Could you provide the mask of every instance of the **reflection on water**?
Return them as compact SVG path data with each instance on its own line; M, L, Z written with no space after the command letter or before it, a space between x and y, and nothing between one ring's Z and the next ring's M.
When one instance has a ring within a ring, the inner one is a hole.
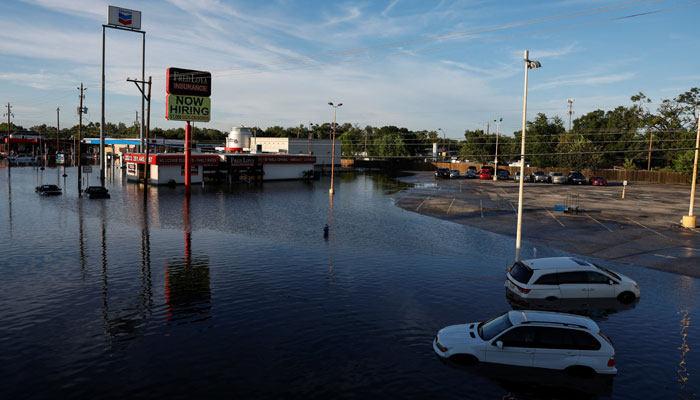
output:
M686 357L687 353L691 350L688 344L687 338L688 334L687 331L690 326L689 310L682 310L677 313L682 316L681 321L681 346L677 349L681 350L679 367L678 370L678 381L680 388L679 398L684 399L690 398L691 395L686 393L687 386L690 375L687 364ZM695 397L696 393L692 393L692 398Z
M505 265L512 264L513 239L409 212L393 205L396 190L410 190L379 174L343 174L331 199L328 178L313 182L273 182L255 186L240 185L196 186L187 198L182 187L148 187L126 183L122 169L106 175L111 198L101 202L77 197L77 169L68 167L63 196L39 197L33 190L46 177L33 168L15 168L11 172L0 169L0 188L8 188L0 203L0 274L0 385L6 398L232 397L237 398L478 398L567 398L568 393L630 398L679 396L692 396L700 386L690 367L700 364L699 354L690 350L699 328L690 323L690 312L700 306L700 285L694 280L616 263L614 269L637 280L645 297L638 305L558 303L555 309L592 316L615 344L618 374L613 385L573 380L566 376L528 375L527 371L456 369L436 361L430 342L442 326L485 319L512 308L504 296ZM540 257L569 255L537 243L524 243L523 249L536 247ZM329 236L325 241L322 227L329 224ZM679 317L683 322L679 348Z
M640 300L638 297L633 303L624 304L615 298L605 299L606 298L587 299L558 299L554 300L538 299L523 299L506 290L506 299L513 309L518 310L538 310L568 313L586 316L594 320L599 322L607 319L609 315L623 311L630 310L636 307Z
M500 398L510 399L588 399L598 397L607 397L613 394L614 376L607 375L576 376L560 371L488 363L462 364L449 360L439 358L442 363L461 372L466 375L464 378L467 382L475 377L483 377L498 384L505 393ZM499 398L495 394L489 398Z

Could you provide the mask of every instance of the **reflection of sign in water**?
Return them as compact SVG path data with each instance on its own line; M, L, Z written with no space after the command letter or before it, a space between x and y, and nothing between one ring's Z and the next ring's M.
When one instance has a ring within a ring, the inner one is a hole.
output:
M190 167L191 175L195 176L198 175L198 166L195 165L191 165ZM183 164L181 167L181 176L185 176L185 167Z
M211 294L209 260L209 256L193 256L191 262L188 264L185 259L176 259L166 260L165 283L165 293L166 301L169 313L168 320L177 315L181 316L194 315L200 318L211 309Z
M136 172L136 164L132 163L128 163L127 166L127 173L130 174L135 174Z
M84 165L86 166L82 166L82 172L85 173L92 173L92 167L88 165Z
M57 163L60 164L64 164L65 162L65 158L64 154L60 153L58 153L57 156Z

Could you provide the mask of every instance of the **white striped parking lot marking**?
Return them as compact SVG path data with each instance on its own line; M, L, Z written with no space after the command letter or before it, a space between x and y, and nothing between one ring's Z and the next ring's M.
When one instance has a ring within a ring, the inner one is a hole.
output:
M602 226L610 232L612 232L614 231L596 219L591 216L587 213L586 214L587 216L592 219L596 222Z
M654 256L670 259L678 259L678 257L672 256L663 255L659 254L654 254Z
M551 217L563 227L565 227L565 225L554 216L548 209L544 208L543 208Z
M455 198L453 198L451 203L450 204L449 208L448 206L447 214L449 214L450 211L453 204L455 200Z
M418 211L427 199L424 199L419 205L416 209L416 211Z
M642 224L637 221L627 218L627 220L633 222L650 231L664 238L669 239L669 238L661 233L649 228Z

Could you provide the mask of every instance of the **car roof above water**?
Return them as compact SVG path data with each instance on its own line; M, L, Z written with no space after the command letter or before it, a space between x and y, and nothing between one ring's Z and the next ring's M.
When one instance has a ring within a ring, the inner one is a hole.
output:
M513 325L519 325L531 323L543 323L558 324L580 326L594 332L598 332L601 330L594 321L587 317L577 315L554 312L525 310L520 310L518 311L508 311L508 317Z
M526 260L521 261L530 268L534 270L557 269L566 269L570 268L575 269L593 269L595 268L591 263L571 257L552 257L550 258L542 258Z

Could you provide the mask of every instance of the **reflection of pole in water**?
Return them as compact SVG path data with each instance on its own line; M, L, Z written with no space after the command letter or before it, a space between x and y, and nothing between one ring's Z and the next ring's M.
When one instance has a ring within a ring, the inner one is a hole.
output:
M190 196L189 192L186 193L184 198L183 219L183 227L185 235L185 240L184 247L185 253L185 261L187 266L191 266L191 230L189 214L189 204Z
M328 225L327 223L328 230L333 232L333 239L335 238L335 229L334 218L333 201L334 197L332 193L329 196L329 206ZM329 276L332 281L333 278L333 271L334 253L334 249L333 242L335 241L331 240L330 256L329 263ZM329 236L324 233L325 237L327 241Z
M679 398L690 398L691 396L684 395L685 388L690 374L688 371L685 356L691 350L687 342L687 335L686 331L690 326L689 310L681 310L676 314L682 314L683 316L680 321L681 331L681 346L677 348L681 351L679 367L677 371L680 388Z
M82 275L82 279L85 280L86 274L85 250L84 239L83 213L82 208L82 202L78 202L79 232L79 254L80 266Z
M12 205L11 182L11 169L9 166L9 160L8 162L7 174L8 194L8 211L9 217L8 215L9 229L9 237L12 238L13 236L13 226Z
M148 204L144 198L143 217L143 225L141 235L141 249L142 267L141 271L142 287L142 305L144 309L150 311L152 303L152 285L151 276L150 253L150 235L148 221Z

